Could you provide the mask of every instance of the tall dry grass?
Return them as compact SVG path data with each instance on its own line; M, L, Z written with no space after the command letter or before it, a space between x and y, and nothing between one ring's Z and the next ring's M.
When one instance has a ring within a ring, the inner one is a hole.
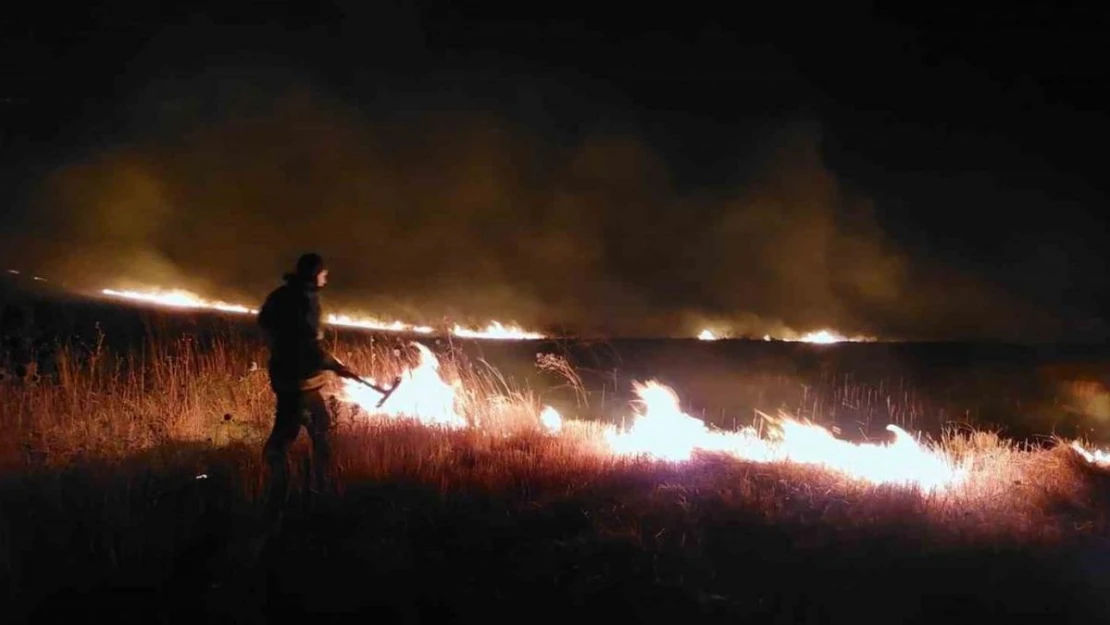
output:
M261 532L254 523L264 476L260 447L273 419L262 344L231 335L149 341L138 351L115 353L105 341L59 351L57 376L33 383L7 382L0 399L0 576L6 596L25 615L72 588L93 596L132 586L159 588L151 603L178 619L198 618L184 606L248 621L260 619L266 603L250 592L252 583L290 589L318 609L363 609L368 602L404 612L425 601L478 617L521 602L555 615L573 605L602 605L643 621L700 620L705 609L734 618L773 613L783 620L848 620L867 616L921 622L914 592L985 592L982 606L1076 606L1074 597L1048 593L1046 584L1070 585L1087 573L1062 572L1055 550L1079 541L1085 554L1108 529L1109 484L1105 474L1063 446L1037 448L1010 443L996 434L966 428L949 431L934 444L973 470L967 485L943 494L863 484L820 469L782 463L755 464L707 453L678 464L604 454L596 423L571 423L557 436L539 426L540 391L514 387L491 368L448 346L440 351L441 372L463 382L463 413L476 427L450 431L370 415L336 403L340 494L312 510L293 505L277 559L263 567L242 547ZM343 361L383 381L415 363L416 354L394 341L336 340L331 346ZM537 364L561 377L582 402L581 381L566 363L546 358ZM883 598L850 602L851 584L871 584ZM935 563L920 573L885 574L905 559ZM302 460L310 453L303 436L294 451ZM361 571L352 579L343 566Z
M198 339L192 336L146 341L142 349L117 354L102 337L90 346L64 345L58 352L55 377L30 383L8 381L0 400L0 464L8 471L64 467L78 461L117 462L154 450L172 450L175 446L215 449L232 445L242 449L260 448L272 425L273 398L267 385L264 345L247 337L230 333ZM354 479L392 479L402 475L442 485L476 480L494 488L528 479L542 481L543 472L589 474L643 465L605 455L596 424L570 423L559 437L548 435L539 424L542 396L537 390L515 387L484 362L475 362L448 344L438 351L441 376L461 382L460 408L472 428L451 434L372 416L356 407L332 400L345 472ZM938 521L979 518L993 526L1010 523L1026 529L1050 527L1044 511L1062 507L1082 508L1083 487L1097 471L1061 444L1051 450L1012 443L993 433L965 427L949 430L933 445L972 469L967 485L950 493L920 495ZM401 341L332 338L331 348L345 363L373 378L387 380L416 365L420 356ZM838 483L837 491L856 494L873 488L803 467L777 468L798 473L797 485ZM586 402L581 380L567 361L548 355L537 360L537 367L559 376L580 402ZM334 380L327 392L337 394L341 386ZM835 397L850 393L840 388Z

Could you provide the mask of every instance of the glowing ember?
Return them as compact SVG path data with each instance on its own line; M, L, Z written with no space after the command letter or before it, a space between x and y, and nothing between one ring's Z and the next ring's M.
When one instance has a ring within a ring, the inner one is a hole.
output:
M140 291L103 289L101 294L156 305L182 309L204 309L243 314L257 314L257 310L246 306L205 299L193 293L181 289ZM332 313L326 316L325 323L338 326L388 332L409 333L429 335L435 331L432 327L413 325L397 321L386 321L371 317ZM450 333L461 338L494 339L506 339L517 340L546 338L542 333L528 332L515 325L506 326L494 320L484 329L473 329L455 325Z
M719 337L710 330L708 329L704 329L699 333L697 337L699 340L710 341L717 340Z
M545 406L540 415L540 421L544 428L550 432L557 433L562 429L562 417L557 410L550 406Z
M458 395L461 385L458 381L447 382L440 376L438 360L430 350L421 344L411 343L419 350L420 360L416 367L408 370L402 375L400 384L379 409L376 405L383 396L372 389L353 380L343 379L343 392L338 398L342 401L355 404L372 414L378 414L398 418L410 418L427 425L436 425L454 428L466 427L467 421L461 416L458 406ZM384 386L377 381L371 380L376 386Z
M519 327L514 325L506 326L499 322L495 321L487 325L485 329L477 330L456 325L452 328L451 333L456 336L463 338L508 339L520 340L533 339L541 339L545 338L543 334L526 331Z
M886 428L896 436L891 444L855 444L837 439L823 427L786 418L780 419L781 436L776 440L762 439L752 427L736 432L711 431L705 423L682 412L676 395L670 388L653 381L646 384L636 384L634 388L645 408L636 417L631 427L623 431L613 428L607 431L605 437L612 451L619 454L636 455L642 454L665 460L687 460L696 451L722 452L743 460L758 462L787 461L824 467L870 483L916 485L928 491L958 484L966 474L942 453L924 448L903 430L892 425Z

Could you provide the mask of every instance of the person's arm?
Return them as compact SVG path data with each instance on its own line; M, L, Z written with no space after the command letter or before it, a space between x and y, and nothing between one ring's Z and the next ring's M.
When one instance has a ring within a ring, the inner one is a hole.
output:
M327 349L323 341L323 333L321 327L321 312L318 307L312 305L310 301L305 300L305 311L302 316L303 324L303 331L312 338L308 339L313 347L317 359L322 369L333 372L340 376L359 380L359 376L340 361Z

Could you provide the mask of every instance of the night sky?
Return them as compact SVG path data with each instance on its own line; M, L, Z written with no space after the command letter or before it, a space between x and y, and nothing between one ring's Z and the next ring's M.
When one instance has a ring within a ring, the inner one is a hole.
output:
M222 297L260 300L302 250L317 249L333 268L328 305L370 309L416 321L510 319L532 326L617 336L691 334L707 323L749 334L824 327L891 338L1014 340L1104 340L1107 330L1106 148L1110 126L1101 98L1109 55L1102 12L1030 4L1024 8L880 10L862 2L817 9L801 3L730 8L688 2L622 10L562 1L540 9L526 2L469 9L406 3L317 2L313 6L229 3L163 9L144 3L56 7L30 2L5 16L0 91L3 213L0 261L82 284L173 283Z

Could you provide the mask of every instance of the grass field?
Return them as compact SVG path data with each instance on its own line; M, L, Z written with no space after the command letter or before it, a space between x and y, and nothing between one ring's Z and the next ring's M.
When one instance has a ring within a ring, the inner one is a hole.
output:
M1110 476L1061 444L1022 445L972 427L946 430L935 439L939 450L971 468L967 484L943 493L867 484L819 468L787 463L754 463L707 452L677 464L607 453L598 419L632 414L612 396L601 409L596 393L557 358L538 363L563 386L555 392L520 384L462 350L439 349L442 375L462 384L461 412L473 426L452 431L366 413L336 402L341 492L311 499L295 493L280 531L267 540L259 502L265 480L260 449L273 417L262 346L248 335L210 332L155 336L117 350L108 336L67 343L55 352L51 371L35 383L6 378L0 396L0 572L5 622L47 622L61 615L129 617L146 622L263 622L319 611L404 622L483 622L497 616L546 622L589 616L664 623L719 622L969 622L1002 617L1008 622L1072 622L1109 617L1110 553L1107 542ZM412 364L412 355L387 342L346 337L334 346L357 369L384 379ZM876 395L874 385L838 383L806 388L793 403L817 414L838 397L908 411L906 404ZM555 434L542 427L538 412L553 397L592 416ZM752 378L747 391L768 400L767 411L790 403L776 396L789 381ZM927 399L915 398L916 411L928 412ZM308 458L303 435L295 455Z

